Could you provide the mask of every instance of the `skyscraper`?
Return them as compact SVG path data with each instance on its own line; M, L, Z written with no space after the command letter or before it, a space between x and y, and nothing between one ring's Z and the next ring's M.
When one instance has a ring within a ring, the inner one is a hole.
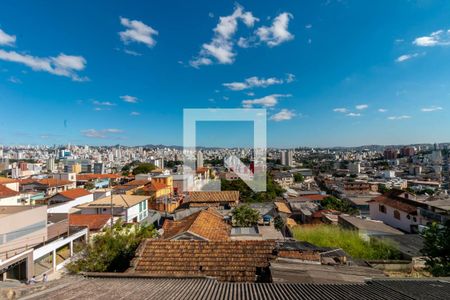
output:
M203 167L203 153L201 151L197 151L197 158L196 156L197 164L197 168L199 168Z

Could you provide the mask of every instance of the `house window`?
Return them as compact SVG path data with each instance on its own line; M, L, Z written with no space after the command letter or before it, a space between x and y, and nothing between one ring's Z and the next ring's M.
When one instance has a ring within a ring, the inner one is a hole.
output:
M383 213L386 213L386 207L383 205L379 205L379 211Z
M400 212L398 210L394 210L394 218L398 219L399 221L400 219Z

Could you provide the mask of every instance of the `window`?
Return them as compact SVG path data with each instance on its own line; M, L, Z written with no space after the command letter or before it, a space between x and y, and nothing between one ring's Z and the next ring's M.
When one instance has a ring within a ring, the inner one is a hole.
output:
M398 219L399 221L400 219L400 212L398 210L394 210L394 218Z
M383 205L379 205L379 211L383 213L386 213L386 207Z

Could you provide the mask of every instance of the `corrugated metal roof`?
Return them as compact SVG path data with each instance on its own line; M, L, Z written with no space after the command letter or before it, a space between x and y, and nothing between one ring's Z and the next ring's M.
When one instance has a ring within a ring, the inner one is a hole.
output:
M268 300L283 299L299 300L320 299L378 300L425 299L446 299L450 290L449 283L441 283L436 280L428 281L424 280L378 281L366 284L304 284L262 283L220 283L211 279L179 279L157 278L84 278L76 277L72 279L63 278L60 283L54 281L54 286L21 299L166 299L170 300L197 299L232 299L240 300L261 299Z

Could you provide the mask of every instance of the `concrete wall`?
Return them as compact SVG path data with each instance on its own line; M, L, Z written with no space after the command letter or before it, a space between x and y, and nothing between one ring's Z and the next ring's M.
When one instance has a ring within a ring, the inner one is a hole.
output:
M92 202L94 199L93 193L89 195L86 195L67 202L61 204L48 207L48 213L69 213L70 209L74 207L85 203ZM58 196L52 198L53 200L58 201ZM62 198L67 200L67 198L61 197Z
M381 220L386 224L391 226L402 230L406 232L411 232L411 225L416 225L420 224L420 220L418 216L409 215L411 216L408 220L408 214L402 211L398 210L400 214L400 219L396 219L394 216L394 211L397 210L385 204L386 212L384 213L379 210L380 203L374 202L369 203L370 209L370 217L375 220ZM417 219L414 222L414 216Z
M32 208L26 208L22 210L2 216L0 216L0 260L14 255L38 244L44 242L47 238L47 206L40 206Z

